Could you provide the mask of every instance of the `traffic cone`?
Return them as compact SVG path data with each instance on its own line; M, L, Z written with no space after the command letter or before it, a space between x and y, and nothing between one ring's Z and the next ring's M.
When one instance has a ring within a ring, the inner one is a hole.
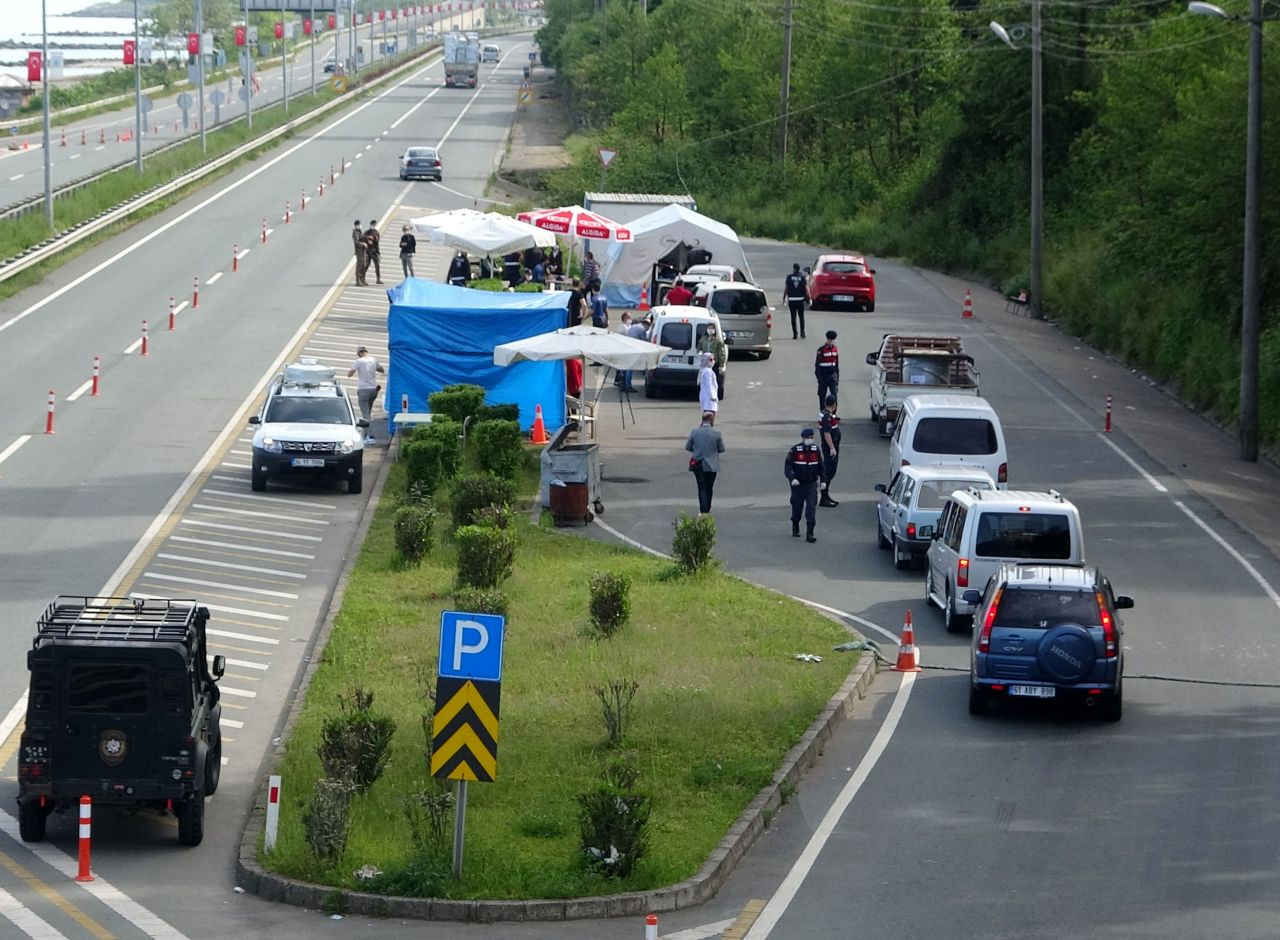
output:
M893 670L903 672L916 672L920 671L918 648L915 645L911 613L907 610L905 617L896 664L894 665Z
M105 144L106 142L105 132L105 128L100 128L100 144Z
M973 318L972 302L971 297L971 291L966 289L962 314L962 318Z
M66 148L67 144L66 132L64 128L61 132L60 146Z
M642 287L639 303L637 309L641 311L648 311L650 307L648 296L648 285L644 284Z
M82 128L81 140L80 142L82 146L87 144L87 139L86 130Z
M548 443L549 439L545 426L542 412L541 405L537 404L535 408L535 417L530 436L531 443L538 444L544 444Z

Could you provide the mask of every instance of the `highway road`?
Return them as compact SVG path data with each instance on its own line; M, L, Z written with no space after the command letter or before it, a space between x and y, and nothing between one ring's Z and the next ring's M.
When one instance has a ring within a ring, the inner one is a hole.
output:
M109 112L74 121L51 130L51 180L54 187L135 158L135 108L131 97L127 104ZM0 149L0 207L44 193L42 134L39 124L21 126L19 134L11 134L7 127L1 139L5 148L16 144L20 149ZM198 93L194 86L183 92L152 94L153 107L146 117L142 143L143 154L180 138L198 136ZM312 87L321 87L333 77L323 72L325 60L334 54L336 40L340 61L347 61L349 49L349 31L328 31L315 45L314 58L310 46L302 47L289 62L287 83L291 107L307 107ZM204 119L208 131L220 124L245 117L246 106L241 96L241 79L238 74L216 81L206 75ZM253 98L254 112L277 103L283 98L285 84L280 56L258 60L254 70L260 86ZM361 71L386 57L382 22L356 28L364 54ZM399 20L400 33L388 22L385 40L397 43L401 52L407 48L408 32ZM190 99L186 121L177 100L184 94ZM425 16L417 38L420 46L427 42ZM444 17L437 27L443 29L462 16ZM216 109L212 100L216 92L223 103ZM304 184L313 189L317 180L309 178Z
M910 609L927 670L912 679L886 673L716 899L697 909L662 915L662 936L684 940L718 937L754 901L762 911L748 937L1254 937L1274 936L1279 908L1275 776L1280 561L1264 541L1271 523L1223 514L1218 506L1274 505L1280 482L1273 468L1239 466L1231 440L1133 375L1047 327L1010 316L991 292L976 291L978 317L960 320L963 283L877 258L879 297L875 314L811 313L805 342L780 329L771 360L731 362L719 423L728 446L716 492L717 554L731 572L837 610L852 626L892 646ZM351 534L363 500L321 486L248 493L243 418L283 355L302 349L340 365L357 341L384 352L381 294L350 288L349 221L379 217L390 227L426 209L470 205L482 191L508 125L525 45L503 43L507 56L475 92L442 89L434 66L62 268L48 283L0 305L0 338L17 366L0 375L0 516L4 521L0 702L17 703L27 680L21 658L34 616L55 593L113 587L147 593L189 592L212 604L233 704L223 788L210 804L206 845L182 852L165 820L105 818L95 840L95 870L121 894L93 893L68 879L75 827L59 820L39 855L15 840L8 808L0 819L0 935L48 937L420 937L534 940L640 937L639 922L467 925L332 919L231 893L231 859L250 794ZM923 573L897 570L875 544L872 485L888 477L887 448L865 417L866 354L887 330L960 331L981 368L983 392L1003 417L1014 487L1059 489L1082 510L1088 554L1137 605L1125 618L1129 678L1124 721L1114 726L1065 709L1019 707L972 719L965 710L966 638L944 633L939 614L922 603ZM698 417L694 398L634 399L625 426L609 385L600 410L607 513L589 534L666 550L673 514L697 508L681 444ZM816 546L790 538L781 456L815 414L812 354L826 328L839 331L845 440L834 508L821 510ZM360 156L342 179L287 226L276 217L266 246L255 241L263 205L278 205L343 151ZM749 241L752 270L775 301L790 262L810 263L819 249ZM444 143L444 184L402 184L393 157L409 142ZM175 332L155 328L146 360L133 348L143 316L163 324L169 295L184 299L201 276L200 309L182 309ZM86 381L93 355L103 355L103 394L61 403ZM48 386L61 392L55 435L41 434ZM12 808L12 739L8 740L0 805ZM1102 433L1102 396L1117 396L1116 431ZM231 242L253 250L229 273Z

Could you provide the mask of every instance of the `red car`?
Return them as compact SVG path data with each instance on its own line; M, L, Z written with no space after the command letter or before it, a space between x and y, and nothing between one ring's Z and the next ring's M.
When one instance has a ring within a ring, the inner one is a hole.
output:
M874 278L875 270L868 266L863 256L848 254L831 254L820 256L811 269L809 288L812 309L832 308L847 305L870 312L875 310L876 290Z

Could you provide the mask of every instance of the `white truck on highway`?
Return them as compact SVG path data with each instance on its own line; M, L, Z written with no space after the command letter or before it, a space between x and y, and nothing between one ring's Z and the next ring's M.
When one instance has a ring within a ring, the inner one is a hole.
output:
M866 355L866 362L874 368L869 387L871 420L877 421L881 435L890 435L904 399L912 394L939 393L979 396L979 373L975 370L972 357L964 353L961 339L957 336L920 334L912 335L890 333L884 335L879 349Z
M443 57L446 87L469 87L473 88L477 86L480 48L478 33L465 33L456 30L445 34Z

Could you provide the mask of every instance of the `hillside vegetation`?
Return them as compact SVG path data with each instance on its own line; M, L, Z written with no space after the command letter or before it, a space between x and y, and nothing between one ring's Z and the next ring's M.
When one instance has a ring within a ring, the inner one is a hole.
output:
M1029 244L1030 30L1026 3L950 3L940 0L794 0L792 65L786 161L779 160L778 123L783 36L781 3L762 0L650 0L649 12L626 0L611 0L597 13L592 0L546 0L547 23L536 36L556 71L581 133L573 166L551 177L555 198L574 202L599 185L598 145L618 148L607 182L611 191L691 192L702 209L746 234L807 241L903 258L913 263L980 275L1010 294L1027 285ZM1043 8L1045 263L1045 311L1071 331L1177 388L1187 402L1233 421L1238 399L1248 26L1186 13L1186 3L1148 0L1044 0ZM1280 171L1280 147L1263 150L1263 317L1260 407L1262 441L1280 442L1280 332L1275 295L1280 254L1265 241L1280 212L1280 189L1266 186ZM1280 53L1267 26L1263 88L1280 88ZM1264 102L1263 142L1280 140L1280 102L1270 92ZM1019 48L1005 46L987 26L994 19L1009 28ZM1224 0L1230 13L1247 15L1244 0Z

